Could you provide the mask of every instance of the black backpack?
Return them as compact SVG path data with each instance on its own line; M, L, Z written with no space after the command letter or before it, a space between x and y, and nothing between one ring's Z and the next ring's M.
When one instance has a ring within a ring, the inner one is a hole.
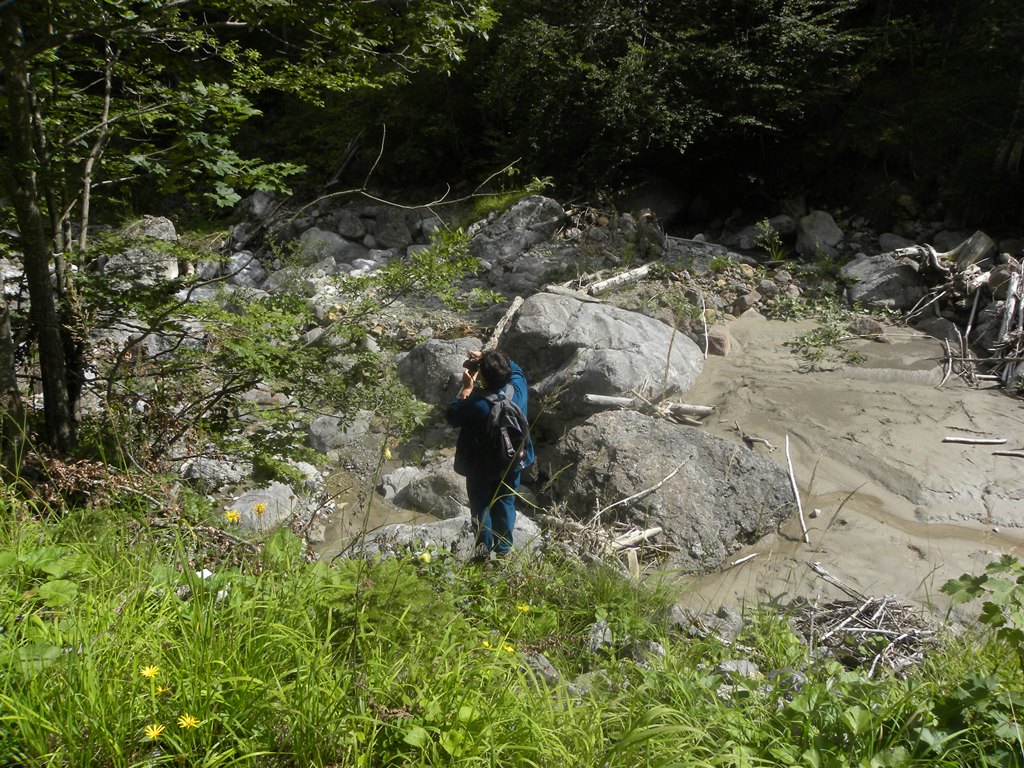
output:
M491 406L484 427L483 432L478 440L484 465L488 470L500 475L512 469L521 469L524 465L527 445L530 439L528 422L525 415L512 399L514 392L513 386L509 383L503 389L484 398Z

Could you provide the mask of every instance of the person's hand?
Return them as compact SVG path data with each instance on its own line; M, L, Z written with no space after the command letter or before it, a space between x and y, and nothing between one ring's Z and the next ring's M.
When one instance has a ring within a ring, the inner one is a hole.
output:
M458 395L459 399L467 399L473 392L475 385L476 373L472 373L467 369L463 368L462 387Z
M469 367L464 366L463 369L461 390L457 396L461 399L467 399L473 392L476 382L478 371L474 366L472 371ZM467 353L467 362L479 360L482 355L481 350L472 350Z

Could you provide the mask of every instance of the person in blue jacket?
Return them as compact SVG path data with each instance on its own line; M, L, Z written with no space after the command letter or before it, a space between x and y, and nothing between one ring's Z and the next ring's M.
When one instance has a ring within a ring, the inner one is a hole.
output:
M527 440L523 459L503 471L487 468L478 443L483 437L490 404L485 398L511 384L513 388L512 401L527 415L528 385L522 369L502 352L473 350L469 352L464 366L460 391L447 407L447 419L451 425L460 428L454 463L455 471L465 477L470 509L476 532L476 542L471 560L477 562L488 560L492 550L498 558L507 555L512 548L516 516L515 500L523 469L534 462L534 449L531 441Z

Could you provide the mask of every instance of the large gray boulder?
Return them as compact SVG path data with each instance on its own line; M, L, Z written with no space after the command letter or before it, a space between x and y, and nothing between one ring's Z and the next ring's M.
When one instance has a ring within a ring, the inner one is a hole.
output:
M469 502L465 487L465 480L454 472L450 461L426 468L410 481L397 493L394 501L396 505L426 513L441 519L449 519L467 513L469 509Z
M813 211L800 219L796 227L797 237L796 245L798 252L808 258L814 258L821 254L832 256L838 255L837 247L843 240L843 232L833 219L831 215L823 211Z
M177 242L177 237L173 222L163 217L145 216L140 220L127 226L124 231L125 236L135 241L125 251L111 256L103 265L103 272L114 286L123 289L133 286L152 287L177 279L180 275L177 257L170 248L159 244Z
M466 360L468 351L482 348L483 342L475 337L452 340L430 339L419 344L399 359L397 365L400 380L419 399L424 402L445 405L459 392L462 374L462 363Z
M471 253L489 264L504 264L514 259L533 246L550 239L566 219L562 205L556 201L542 196L533 195L522 199L508 211L486 222L479 222L470 229L471 238L470 247Z
M458 516L436 522L420 524L390 524L368 532L366 536L355 542L353 547L344 553L349 555L370 554L385 556L396 554L412 548L434 549L452 553L459 559L466 560L472 555L475 538L470 514L466 512ZM528 559L540 544L541 531L534 521L522 514L517 514L513 537L513 548L517 557Z
M266 531L287 523L295 516L304 514L307 510L307 503L298 496L290 486L272 481L269 485L247 491L234 498L230 505L232 510L238 514L238 523L244 529L256 531Z
M297 254L301 256L305 264L310 265L326 259L331 259L338 263L347 262L365 255L367 250L360 244L349 241L334 232L313 227L303 232L298 241L297 248Z
M892 254L885 253L871 256L862 256L844 265L839 274L849 285L846 292L850 302L862 304L867 307L874 306L897 310L910 310L926 293L927 287L919 272L919 265L914 260L907 258L895 258Z
M629 410L600 413L570 430L555 447L551 467L553 497L563 500L576 515L586 519L615 502L636 496L635 500L604 513L605 521L626 521L640 528L663 527L660 542L671 547L667 565L701 573L719 566L730 554L772 532L796 509L787 474L771 460L747 448L693 428L683 427Z
M559 403L539 415L536 405L531 405L531 418L540 415L543 422L553 426L563 424L589 415L598 410L584 401L585 394L656 397L671 388L682 394L691 387L703 368L703 354L694 342L661 321L610 305L582 302L571 297L552 294L536 294L525 301L503 337L502 348L524 369L533 393L542 397L559 392Z

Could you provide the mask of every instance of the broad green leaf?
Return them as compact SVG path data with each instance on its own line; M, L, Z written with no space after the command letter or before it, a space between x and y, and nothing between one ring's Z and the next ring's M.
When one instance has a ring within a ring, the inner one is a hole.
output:
M952 597L955 603L964 603L974 599L985 593L984 585L988 579L987 575L977 576L969 574L963 574L957 579L947 581L941 588L942 592Z
M403 741L407 744L421 749L429 743L429 734L425 729L418 725L414 725L407 730L403 737Z
M48 607L56 607L70 603L77 597L78 591L78 586L74 583L70 581L62 579L49 581L41 585L38 590L37 595Z

